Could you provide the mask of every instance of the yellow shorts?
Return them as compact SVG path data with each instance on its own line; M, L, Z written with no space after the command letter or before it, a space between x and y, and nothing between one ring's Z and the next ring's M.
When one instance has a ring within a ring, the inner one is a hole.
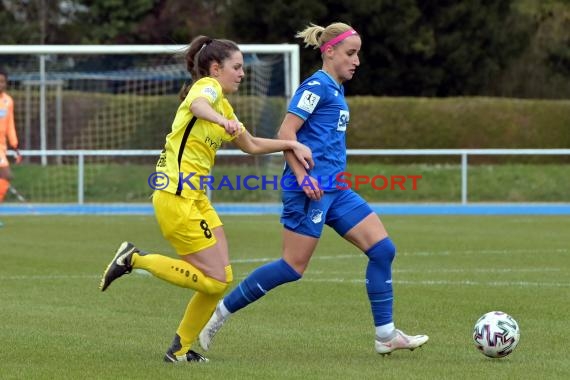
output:
M216 237L213 233L213 229L223 225L219 217L207 198L197 200L184 198L165 191L155 191L153 195L153 204L156 218L161 229L163 235L171 244L179 255L185 255L197 252L210 247L217 243Z

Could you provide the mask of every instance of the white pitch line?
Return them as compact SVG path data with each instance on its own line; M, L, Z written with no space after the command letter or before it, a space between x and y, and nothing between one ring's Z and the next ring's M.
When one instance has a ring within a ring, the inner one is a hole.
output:
M570 283L560 283L556 282L552 283L519 281L492 281L488 282L478 281L471 281L467 280L461 281L431 280L419 281L393 280L394 285L431 286L482 286L505 287L507 286L512 287L570 287ZM334 278L322 279L304 278L300 281L318 283L341 283L364 284L364 279L356 279Z
M569 253L570 250L565 248L559 248L555 249L541 249L537 250L529 249L516 249L494 250L454 250L432 251L413 251L415 252L401 251L403 252L398 251L396 255L405 256L439 256L462 255L486 255L490 254L492 255L509 254L511 255L531 253Z
M533 273L560 272L560 268L546 268L514 269L510 268L496 269L493 268L489 269L476 268L472 269L459 268L453 269L394 269L393 273L504 273ZM424 252L397 253L401 255L446 255L460 253L474 254L479 253L488 253L492 254L503 253L549 253L553 252L560 253L565 253L570 252L569 249L562 248L551 250L488 250L474 251L470 250L460 251ZM68 279L89 279L100 278L100 275L92 275L88 274L80 275L54 274L50 275L10 275L4 276L0 275L0 281L9 280L45 280ZM321 256L317 255L313 256L311 260L337 260L354 259L365 260L365 256L356 252L354 254L350 254L331 256ZM277 255L276 257L253 258L247 259L237 259L231 260L231 264L238 264L261 263L274 261L280 259ZM359 282L363 280L345 280L341 278L329 280L324 279L307 280L305 281L335 282L333 281L346 282ZM334 275L338 273L345 275L350 273L345 272L309 271L309 275L319 274ZM135 272L140 274L149 275L146 271L136 269ZM513 282L508 284L534 284L530 282ZM548 286L560 286L564 287L569 285L563 283L556 285L549 285L545 283ZM424 283L428 285L438 283L433 281ZM449 282L450 285L455 285L459 282ZM465 284L471 284L468 280ZM480 284L474 281L473 284ZM490 283L479 283L482 284L492 284ZM406 283L400 281L396 283Z
M316 255L311 258L311 260L324 260L347 259L361 259L365 257L364 254L358 254L356 251L355 254L348 255L328 256L320 256ZM276 256L269 258L262 258L240 259L230 259L231 263L234 264L251 263L276 261L276 260L280 259L280 256Z
M392 272L401 273L534 273L555 272L559 272L562 270L559 268L533 268L527 269L505 268L494 268L484 269L480 268L470 269L464 269L461 268L457 269L411 269L395 270Z
M394 280L393 283L397 285L428 286L482 286L503 287L507 286L514 287L554 287L561 288L570 287L570 283L550 282L511 281L472 281L468 280L458 281L436 280L422 280L418 281L400 280ZM44 280L93 279L99 279L100 275L17 275L13 276L0 276L0 281L7 280L36 280L34 281ZM309 275L304 277L301 281L315 283L337 283L364 284L364 279L344 278L340 277L334 278L313 278ZM245 276L240 276L236 279L241 281Z
M570 250L565 248L558 249L550 249L532 250L524 249L502 250L461 250L433 251L397 252L396 257L401 256L448 256L456 254L467 254L471 255L480 254L501 254L544 253L570 253ZM317 253L312 256L311 260L361 259L365 258L365 254L356 251L352 254L348 254L332 256L322 256ZM252 258L244 259L231 259L231 263L236 264L249 263L270 262L279 259L281 255L277 254L273 257Z
M435 281L431 280L419 281L414 281L398 280L394 283L404 285L442 285L447 286L451 285L456 286L464 285L469 286L488 286L503 287L507 286L512 287L570 287L570 283L548 282L511 281L491 281L487 282L479 281L451 281L439 280Z
M561 269L557 268L534 268L526 269L506 268L500 269L496 268L482 269L467 269L463 268L451 269L425 269L421 268L419 269L393 269L392 273L434 273L438 274L441 273L482 273L538 273L561 272ZM317 275L339 275L358 274L362 272L348 271L342 271L310 270L306 274Z
M87 275L89 274L81 275L67 275L18 275L4 276L0 276L0 281L5 280L49 280L66 279L64 280L71 279L90 279L101 278L101 275Z

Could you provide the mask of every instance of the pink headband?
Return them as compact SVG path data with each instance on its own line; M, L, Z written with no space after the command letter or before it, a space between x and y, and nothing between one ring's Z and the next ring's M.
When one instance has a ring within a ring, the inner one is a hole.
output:
M336 37L330 40L325 43L320 47L320 51L323 52L330 46L332 46L340 42L349 37L354 35L358 35L358 33L353 29L351 29L347 31L342 33Z

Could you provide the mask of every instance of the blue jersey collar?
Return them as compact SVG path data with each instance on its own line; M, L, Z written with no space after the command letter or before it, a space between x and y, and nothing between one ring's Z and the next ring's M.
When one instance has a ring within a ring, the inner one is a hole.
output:
M328 77L331 81L336 86L338 90L341 90L342 88L342 84L338 83L330 74L322 69L317 70L322 73Z

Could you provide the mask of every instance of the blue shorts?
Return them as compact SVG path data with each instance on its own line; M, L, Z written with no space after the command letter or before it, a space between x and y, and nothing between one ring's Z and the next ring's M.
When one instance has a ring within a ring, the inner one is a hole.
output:
M283 209L281 217L281 222L285 228L292 231L300 234L317 238L321 236L324 224L326 224L335 230L340 236L344 236L349 230L361 221L373 211L364 199L352 190L338 190L324 193L323 197L318 201L312 200L306 196L304 192L294 191L283 191L282 195Z

